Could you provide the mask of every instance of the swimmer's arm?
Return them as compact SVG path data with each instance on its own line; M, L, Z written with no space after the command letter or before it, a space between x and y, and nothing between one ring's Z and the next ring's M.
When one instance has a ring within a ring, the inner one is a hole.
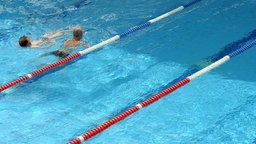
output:
M44 38L53 39L66 33L72 32L72 29L67 29L69 30L61 30L53 31L48 33L43 36Z
M53 34L56 35L61 35L65 33L72 32L74 30L71 29L67 29L69 30L62 30L54 31Z
M41 47L41 44L40 46L38 45L33 45L27 48L36 49L47 48L45 47Z
M40 48L42 46L40 45L33 44L29 47L27 47L33 49Z
M55 40L51 40L47 46L43 47L44 48L49 48L53 46L55 42Z
M80 42L80 45L84 46L86 48L92 47L84 42Z

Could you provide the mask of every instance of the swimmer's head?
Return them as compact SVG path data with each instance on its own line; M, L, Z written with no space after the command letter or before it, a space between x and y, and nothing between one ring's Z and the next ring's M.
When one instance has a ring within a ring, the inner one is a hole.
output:
M30 47L31 46L31 42L29 37L25 36L21 36L23 37L20 37L19 41L19 45L22 47Z
M82 29L79 27L77 27L73 29L73 37L79 40L82 38L83 34Z

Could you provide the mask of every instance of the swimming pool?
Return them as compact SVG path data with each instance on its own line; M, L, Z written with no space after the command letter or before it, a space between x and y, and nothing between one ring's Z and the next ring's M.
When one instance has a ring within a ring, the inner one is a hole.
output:
M35 79L29 80L23 87L19 87L15 91L0 98L0 143L65 143L92 128L102 123L130 107L158 92L175 80L188 76L191 72L208 64L220 57L254 39L256 35L255 7L256 2L252 0L240 0L220 2L216 0L204 0L197 5L158 22L150 27L109 45L100 50L87 55L63 68L56 69ZM252 48L219 68L201 77L148 107L134 114L85 142L97 144L143 143L152 144L181 143L255 143L256 134L255 129L256 107L254 103L256 99L255 70L254 66L256 49ZM169 0L162 2L154 0L140 1L96 1L80 1L71 2L67 1L43 1L39 2L29 1L20 2L10 1L0 6L1 26L0 46L2 50L0 54L1 72L0 81L1 85L36 69L42 63L50 63L57 60L53 57L48 57L40 61L30 62L40 54L58 48L69 35L63 36L57 39L57 43L50 49L31 50L18 48L15 43L22 34L32 34L35 38L49 31L65 28L69 26L80 24L86 33L83 40L92 45L96 44L135 25L143 22L190 1Z

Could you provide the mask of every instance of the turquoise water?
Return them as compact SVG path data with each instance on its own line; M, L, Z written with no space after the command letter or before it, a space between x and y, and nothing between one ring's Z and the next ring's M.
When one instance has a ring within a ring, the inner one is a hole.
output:
M224 1L212 0L204 0L194 6L182 11L128 37L120 40L69 64L63 68L57 68L17 86L14 92L0 96L0 143L7 144L11 143L24 144L54 144L65 143L93 128L158 92L167 86L201 68L256 38L256 0L228 0ZM202 76L153 104L132 115L84 143L98 144L121 144L140 143L144 144L195 143L256 143L256 137L256 81L255 55L256 48L254 47L213 71ZM34 40L49 31L67 28L79 24L85 31L83 41L93 45L125 31L133 26L144 22L190 1L186 0L173 0L159 1L155 0L105 1L96 0L86 1L28 1L9 1L1 2L0 9L0 56L1 74L0 81L1 85L35 70L42 64L55 62L56 57L47 57L39 61L31 61L41 54L58 48L71 34L64 35L56 39L56 43L51 49L23 49L18 47L16 43L19 37L23 35L32 35ZM80 46L76 51L84 49Z

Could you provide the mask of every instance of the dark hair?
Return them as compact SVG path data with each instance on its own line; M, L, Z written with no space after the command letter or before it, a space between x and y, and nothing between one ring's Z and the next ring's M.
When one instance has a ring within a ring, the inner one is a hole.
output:
M20 37L19 41L19 45L22 47L26 47L28 44L29 43L28 38L27 36L24 36Z

